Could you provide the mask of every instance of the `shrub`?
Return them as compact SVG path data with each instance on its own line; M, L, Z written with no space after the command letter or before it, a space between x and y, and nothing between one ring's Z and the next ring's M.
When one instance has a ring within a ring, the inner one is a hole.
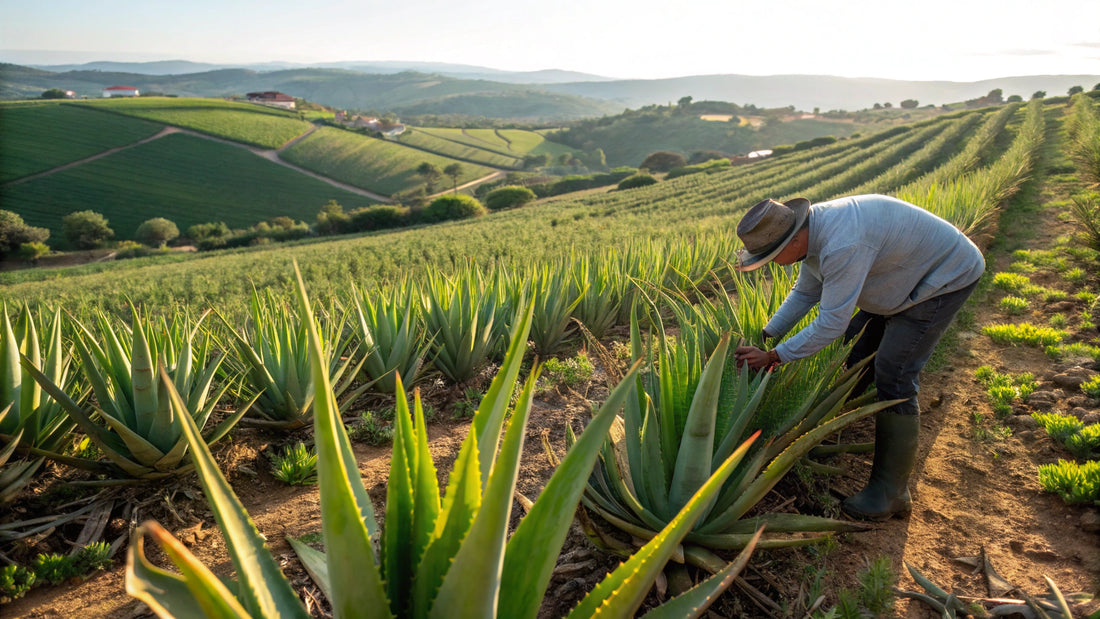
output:
M461 194L452 194L437 198L430 203L420 214L421 221L429 223L471 218L481 216L487 213L487 209L475 198Z
M522 206L536 199L537 197L533 191L525 187L515 186L504 186L490 192L485 198L485 206L491 210L497 210Z
M657 151L647 156L643 161L639 167L644 168L652 172L667 172L674 168L683 166L687 164L686 159L681 155L677 153L665 151Z
M223 222L211 222L209 223L196 224L189 227L187 231L187 237L197 243L200 243L207 240L216 239L228 236L231 232L227 225Z
M329 235L340 234L348 230L350 218L344 211L342 206L334 200L331 200L321 207L316 218L316 227L318 234L325 235Z
M44 243L49 237L49 230L26 225L22 217L14 212L6 210L0 210L0 259L8 253L17 250L24 244L31 243Z
M135 238L140 242L151 247L160 247L179 236L179 230L175 223L165 218L158 217L144 221L138 228L135 234Z
M622 190L629 189L651 185L657 183L657 181L652 175L644 173L638 173L621 180L616 188Z
M693 152L687 160L687 165L693 165L719 159L724 159L728 160L729 155L720 151L714 150L699 150Z
M22 261L33 264L37 264L38 259L50 253L49 246L43 243L37 242L26 242L19 245L19 256Z
M62 219L62 231L69 244L77 249L92 249L114 236L114 231L108 226L108 221L102 214L89 210L72 212Z
M352 210L348 215L349 221L348 225L349 231L359 232L400 227L407 225L409 221L409 208L395 205L376 205Z

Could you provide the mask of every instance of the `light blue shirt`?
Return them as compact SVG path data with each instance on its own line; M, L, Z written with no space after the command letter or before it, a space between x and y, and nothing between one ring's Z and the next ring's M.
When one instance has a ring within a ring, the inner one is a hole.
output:
M892 197L881 195L860 195L815 204L810 207L808 249L795 285L766 327L768 334L781 338L816 305L820 305L818 315L807 327L775 347L781 361L787 362L812 355L843 335L856 308L880 315L896 314L932 297L962 289L976 281L984 271L985 264L980 250L952 224L923 209Z

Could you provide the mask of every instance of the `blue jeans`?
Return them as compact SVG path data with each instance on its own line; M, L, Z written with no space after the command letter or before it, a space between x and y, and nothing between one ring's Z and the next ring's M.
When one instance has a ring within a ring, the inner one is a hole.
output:
M965 288L931 298L897 314L887 316L874 314L861 310L851 320L844 337L846 343L858 336L847 362L848 367L877 352L873 375L867 370L852 394L861 394L873 381L877 389L879 401L905 399L890 410L902 414L919 415L917 396L919 389L919 375L942 336L959 310L972 293L978 281Z

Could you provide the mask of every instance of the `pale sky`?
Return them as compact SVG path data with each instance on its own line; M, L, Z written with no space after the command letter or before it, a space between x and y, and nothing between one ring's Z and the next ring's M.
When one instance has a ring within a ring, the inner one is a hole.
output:
M723 73L755 75L810 74L903 79L969 81L1015 75L1050 74L1100 74L1100 0L842 0L834 2L799 0L703 0L692 2L658 2L654 0L388 0L264 0L0 0L0 62L55 64L102 60L135 61L178 59L215 63L369 61L395 60L462 63L507 70L564 69L620 78L655 78Z

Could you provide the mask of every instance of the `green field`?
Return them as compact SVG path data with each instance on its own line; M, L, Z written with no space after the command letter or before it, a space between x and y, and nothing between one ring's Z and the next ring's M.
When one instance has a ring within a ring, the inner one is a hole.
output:
M519 156L546 154L552 158L556 158L562 154L575 154L579 152L574 148L558 143L547 140L539 133L531 131L511 129L494 130L497 135L508 142L510 152L515 153Z
M686 176L639 189L546 200L525 208L493 213L482 218L337 240L223 254L216 259L195 260L168 265L135 261L112 271L75 276L61 288L49 282L18 282L19 275L0 275L12 298L33 300L68 299L77 304L110 304L126 295L152 303L176 303L185 298L196 304L241 305L255 282L257 286L287 287L291 260L299 260L309 283L324 291L350 283L391 279L418 272L429 265L450 267L472 260L478 263L534 264L578 251L592 252L652 241L673 246L690 238L692 247L710 239L731 239L738 215L762 197L787 198L802 194L815 202L843 195L857 187L869 192L895 192L896 171L914 168L921 174L948 164L965 151L965 140L937 139L959 129L958 118L944 118L902 131L882 132L715 173ZM997 130L1011 143L1020 124L1015 122Z
M280 157L298 166L354 186L388 196L424 185L424 180L416 174L416 167L423 162L433 163L441 170L456 160L411 148L392 142L368 137L344 130L326 127L318 130L280 153ZM459 185L493 173L494 169L462 161L463 174L458 178ZM452 185L450 178L443 178L436 186L437 192Z
M164 217L176 223L182 231L196 223L223 221L231 227L248 227L262 220L282 215L312 222L321 206L332 198L348 208L372 204L369 199L340 189L266 160L244 149L189 135L176 133L61 172L13 186L0 187L0 198L5 208L21 214L28 224L49 228L54 240L61 240L61 218L71 212L89 209L102 213L108 219L118 238L131 238L139 223L154 217Z
M494 167L511 168L517 168L522 166L522 160L499 152L435 136L436 129L423 130L418 128L410 128L399 137L400 143L419 149L445 156Z
M79 105L159 122L238 142L269 149L276 149L311 128L310 123L300 119L296 113L254 104L210 99L153 97L128 99L94 100L83 101Z
M0 182L5 182L40 172L94 155L109 149L130 144L157 133L162 126L147 121L119 116L98 113L92 110L58 103L36 104L0 104Z

